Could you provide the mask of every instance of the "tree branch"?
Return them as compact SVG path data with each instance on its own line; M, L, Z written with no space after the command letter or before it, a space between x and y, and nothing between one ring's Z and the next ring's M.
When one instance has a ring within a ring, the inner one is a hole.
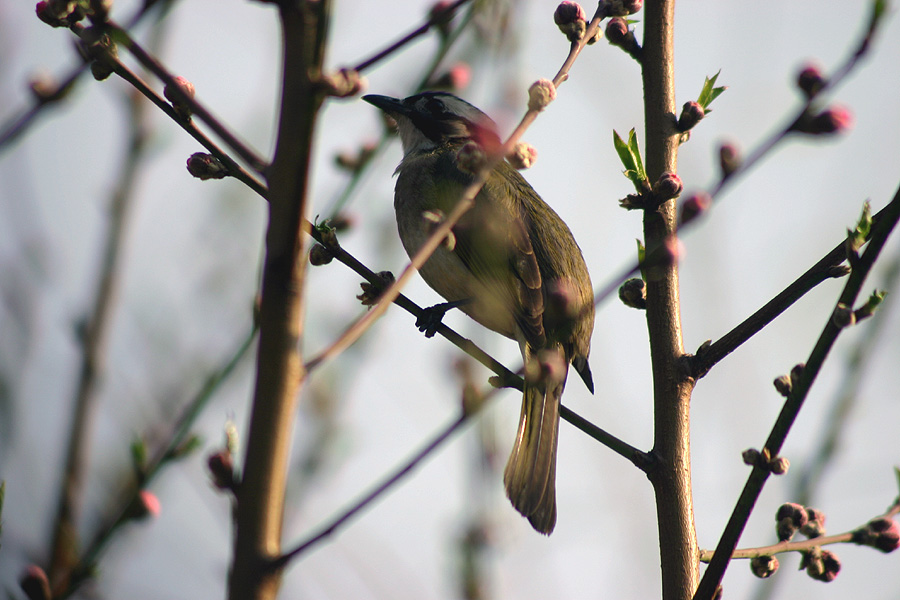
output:
M646 319L649 332L654 394L654 463L648 473L656 498L662 578L662 596L664 600L679 600L690 598L696 586L698 554L691 495L689 398L694 384L679 365L684 354L681 331L677 259L645 266L647 297ZM646 138L646 164L649 181L656 181L663 172L676 172L678 137L675 127L674 54L674 0L655 0L644 4L645 29L642 65ZM644 236L649 257L653 250L674 242L676 234L676 203L670 199L655 210L644 210Z
M322 98L317 78L322 68L330 3L326 0L315 2L283 2L279 4L284 46L281 107L275 155L269 171L269 214L259 322L260 330L256 381L241 484L236 493L237 503L234 557L229 580L229 597L233 600L274 600L281 582L280 571L268 568L280 554L284 499L290 448L298 395L304 375L298 347L303 333L303 290L306 260L304 250L311 149L315 122Z
M722 579L751 512L771 471L755 465L734 509L694 598L698 600L711 600ZM792 389L776 421L763 449L771 457L776 457L780 451L786 437L796 419L810 389L841 330L830 314L828 320L803 369L799 379ZM890 234L900 219L900 188L882 213L882 218L873 225L871 238L862 256L856 260L838 303L853 307L864 281Z

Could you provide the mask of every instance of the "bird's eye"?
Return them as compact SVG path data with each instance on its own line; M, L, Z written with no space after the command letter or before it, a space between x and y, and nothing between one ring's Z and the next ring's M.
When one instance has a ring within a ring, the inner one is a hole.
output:
M425 108L434 118L446 117L448 112L444 103L437 98L431 97L426 100Z

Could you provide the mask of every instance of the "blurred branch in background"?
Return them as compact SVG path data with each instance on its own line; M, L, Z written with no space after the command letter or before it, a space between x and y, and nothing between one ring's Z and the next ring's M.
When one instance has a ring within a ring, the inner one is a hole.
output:
M107 522L98 528L83 552L77 557L77 561L65 575L66 586L55 590L54 597L65 598L77 591L78 587L96 574L98 562L107 546L124 525L153 513L154 496L147 491L147 487L166 466L189 455L199 447L200 442L191 432L193 425L210 400L246 357L257 336L257 329L255 325L249 330L215 370L209 374L197 393L186 403L167 434L154 451L147 450L139 439L132 446L133 480L126 484L126 490L117 504L109 511Z
M33 101L31 106L22 108L16 113L6 118L5 122L0 125L0 154L4 151L30 127L42 113L65 98L71 92L82 75L89 70L89 63L82 58L80 63L66 72L59 82L45 77L36 76L30 83ZM137 13L127 21L126 28L136 27L146 17L155 12L155 23L162 22L177 0L149 0L142 3ZM39 3L38 7L39 15L41 7Z
M89 460L88 451L94 431L94 417L97 405L99 381L105 371L109 329L119 290L123 251L138 173L144 159L144 153L149 136L145 101L137 93L128 92L129 116L127 150L110 203L99 276L94 294L94 306L80 333L82 355L63 475L55 521L50 564L48 575L54 589L63 589L69 586L68 576L78 559L79 535L77 528L81 513L84 493L83 487Z

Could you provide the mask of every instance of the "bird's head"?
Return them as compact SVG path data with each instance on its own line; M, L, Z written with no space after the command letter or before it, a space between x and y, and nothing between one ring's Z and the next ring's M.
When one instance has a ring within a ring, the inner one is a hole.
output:
M496 132L496 124L483 112L469 103L449 93L443 92L425 92L402 99L378 95L366 95L362 99L387 113L397 121L404 154L431 149L447 142L455 140L465 141L474 140L483 146L494 147L499 144L499 138Z

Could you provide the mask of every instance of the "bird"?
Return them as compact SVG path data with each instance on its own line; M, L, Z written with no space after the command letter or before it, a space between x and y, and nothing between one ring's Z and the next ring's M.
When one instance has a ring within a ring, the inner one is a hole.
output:
M434 307L438 316L454 306L485 327L518 342L525 363L522 405L516 438L504 471L505 491L512 504L538 532L549 536L557 522L556 461L561 399L570 365L576 370L591 393L595 390L588 360L594 321L593 289L584 257L568 226L506 159L494 166L470 208L452 228L452 234L418 270L425 281L448 302ZM470 103L446 91L428 91L402 99L379 95L365 95L363 99L395 119L404 157L397 168L394 201L399 237L408 255L413 257L432 232L436 218L451 213L466 189L475 179L475 171L460 158L474 147L500 147L495 121Z

